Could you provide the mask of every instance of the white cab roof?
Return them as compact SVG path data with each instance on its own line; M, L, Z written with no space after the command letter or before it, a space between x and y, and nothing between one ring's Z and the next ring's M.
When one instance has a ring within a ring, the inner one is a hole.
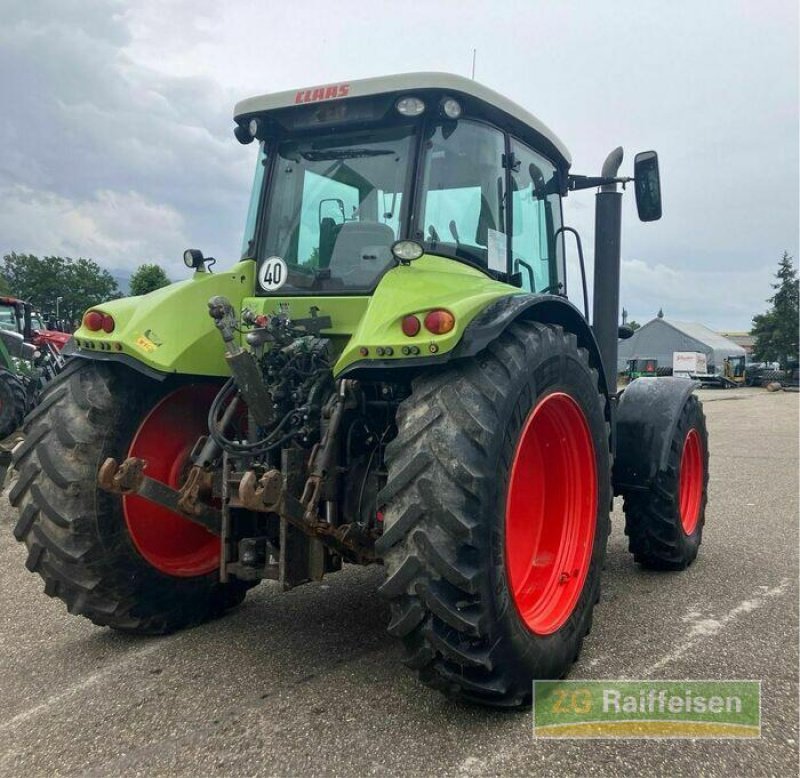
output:
M297 89L253 97L237 103L234 110L234 119L297 105L398 92L431 89L469 96L496 108L527 126L548 140L561 155L567 164L571 164L571 156L566 146L546 125L528 111L502 95L468 78L447 73L422 72L356 80L352 81Z

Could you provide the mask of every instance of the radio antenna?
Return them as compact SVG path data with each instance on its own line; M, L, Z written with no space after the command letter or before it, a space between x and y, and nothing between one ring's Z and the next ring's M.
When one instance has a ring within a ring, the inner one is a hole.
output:
M472 67L472 72L471 77L473 81L475 79L476 57L476 48L473 48Z

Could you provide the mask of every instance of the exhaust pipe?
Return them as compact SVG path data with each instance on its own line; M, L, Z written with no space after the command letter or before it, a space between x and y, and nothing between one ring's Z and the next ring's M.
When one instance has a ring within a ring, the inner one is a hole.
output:
M617 183L602 184L596 196L593 306L592 326L602 359L607 385L612 393L616 390L619 313L621 239L621 209L622 193L617 190ZM615 178L623 159L623 147L617 147L607 157L602 168L602 178Z

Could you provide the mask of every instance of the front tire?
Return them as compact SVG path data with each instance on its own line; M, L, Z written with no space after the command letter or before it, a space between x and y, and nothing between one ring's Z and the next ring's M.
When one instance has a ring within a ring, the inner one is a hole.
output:
M599 598L600 576L609 528L610 484L609 431L606 402L587 352L577 346L576 336L555 326L527 322L515 324L477 358L416 379L411 394L398 411L398 434L387 450L388 481L380 499L384 505L385 531L377 546L386 565L386 580L380 590L391 602L390 633L403 639L407 661L425 683L452 696L488 705L517 706L530 701L532 679L562 678L577 657L591 624L593 607Z
M27 568L44 578L46 594L64 600L69 613L83 615L96 624L134 633L163 634L215 617L243 600L248 585L238 581L221 585L213 558L216 539L184 518L136 497L121 497L98 489L97 471L107 456L120 461L130 455L142 455L142 441L152 443L152 459L148 459L148 474L175 487L180 482L192 444L203 431L197 420L203 418L214 392L210 383L180 384L151 382L128 370L76 359L47 389L38 407L28 417L24 427L25 441L14 450L14 465L19 475L8 496L20 515L13 534L28 547ZM168 427L165 408L178 418L187 418L182 441L173 440L176 429Z

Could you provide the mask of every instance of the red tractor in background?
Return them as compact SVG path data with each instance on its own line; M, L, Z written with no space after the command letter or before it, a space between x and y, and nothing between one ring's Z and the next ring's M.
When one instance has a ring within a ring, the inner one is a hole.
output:
M58 352L62 350L70 338L69 334L55 330L48 330L39 313L33 310L32 304L14 297L6 296L0 296L0 328L17 332L22 335L25 341L32 343L37 349L44 349L48 343Z

